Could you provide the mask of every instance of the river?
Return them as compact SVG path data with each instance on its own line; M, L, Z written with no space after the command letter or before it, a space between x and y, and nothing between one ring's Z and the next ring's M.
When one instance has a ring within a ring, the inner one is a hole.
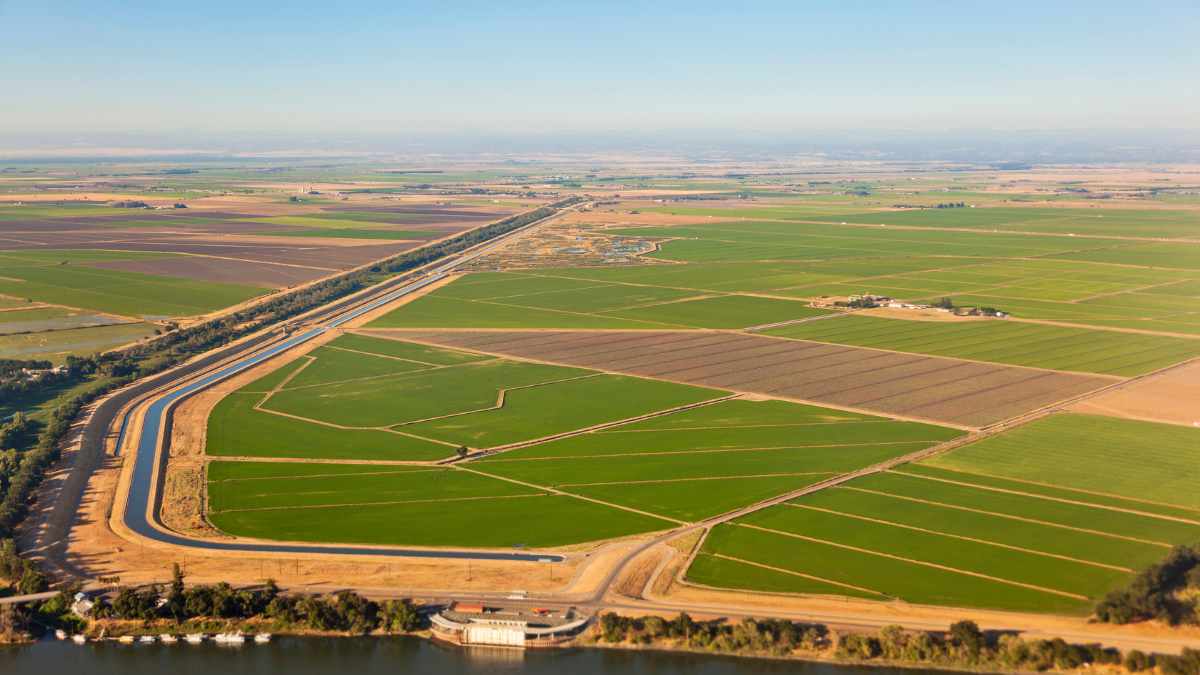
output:
M105 643L80 646L67 641L44 641L25 646L0 647L0 673L7 675L44 675L62 673L97 675L229 675L277 673L291 675L334 673L339 675L410 674L452 675L457 674L501 675L506 672L533 675L746 675L794 673L805 675L915 675L932 671L858 667L662 652L596 649L536 650L526 651L491 648L455 648L415 638L284 638L266 645L222 646L214 644L194 645L128 645Z

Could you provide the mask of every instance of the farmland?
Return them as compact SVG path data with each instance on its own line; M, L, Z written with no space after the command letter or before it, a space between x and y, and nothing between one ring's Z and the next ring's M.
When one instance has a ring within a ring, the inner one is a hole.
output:
M263 464L213 461L209 466L210 517L221 528L236 535L313 540L430 545L463 545L475 542L467 514L480 508L525 522L524 529L501 529L477 545L506 545L519 530L524 543L548 545L606 538L698 520L808 485L824 478L908 453L958 436L954 430L777 401L759 402L733 399L516 449L453 468L373 465ZM369 524L395 517L400 523L366 538L351 524L350 534L331 526L338 517ZM544 509L561 509L588 519L585 526L566 531L558 513L543 514ZM557 404L545 401L541 409L551 418L560 419L558 408L572 407L562 397ZM613 523L596 529L591 520L608 513Z
M509 361L348 334L332 341L301 360L250 383L221 401L209 421L208 454L240 456L426 460L450 456L458 446L483 447L527 440L698 402L719 396L722 392L574 369Z
M1107 378L931 357L725 332L592 331L380 331L373 329L366 332L501 355L541 360L566 365L607 370L698 385L970 427L983 426L1113 382ZM814 323L841 322L839 318Z
M1200 431L1183 427L1078 415L1056 415L923 461L862 478L747 516L712 531L690 578L701 584L786 590L778 574L798 574L797 589L813 578L912 602L1033 611L1085 613L1104 593L1128 583L1134 572L1161 558L1171 546L1200 539L1200 504L1194 500ZM755 565L784 570L760 582Z
M860 316L848 316L835 320L794 325L770 330L769 334L799 339L953 357L1051 369L1127 376L1141 374L1200 354L1200 341L1162 336L1086 329L1033 323L1020 323L991 320L955 322L916 321Z
M565 277L507 273L482 273L461 278L437 291L405 306L402 310L375 321L371 326L380 328L449 327L506 328L740 328L771 322L826 315L828 311L811 308L801 301L736 294L721 294L697 289L576 279Z
M1194 171L962 167L931 169L885 162L763 167L731 161L674 170L559 160L510 165L474 164L433 170L368 163L213 165L167 178L131 170L84 190L95 167L66 168L28 188L24 174L0 177L0 355L64 359L191 325L197 318L360 266L363 284L386 278L374 262L566 196L585 197L577 206L472 258L413 295L338 327L302 320L288 329L326 329L311 342L181 403L172 432L164 501L181 533L318 543L495 549L554 549L581 565L678 527L704 538L688 569L678 540L646 549L655 556L674 549L655 590L671 600L676 568L685 573L680 601L730 589L882 601L899 614L911 603L1084 616L1099 598L1181 543L1200 540L1195 418L1188 406L1189 369L1171 367L1200 356L1200 223ZM960 310L995 308L1007 319L961 316L926 306L946 299ZM1170 426L1103 415L1174 421ZM872 308L864 294L892 297Z

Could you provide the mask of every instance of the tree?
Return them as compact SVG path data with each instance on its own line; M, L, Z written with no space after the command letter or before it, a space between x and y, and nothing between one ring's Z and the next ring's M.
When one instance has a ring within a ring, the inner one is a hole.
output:
M172 578L167 597L167 601L164 607L165 612L178 621L185 617L186 607L186 603L184 577L181 567L178 563L174 563L172 570Z
M30 561L26 560L22 562L24 568L22 574L16 585L17 590L23 594L28 594L45 592L49 587L48 581L43 573Z
M388 600L383 603L380 609L381 621L381 627L388 632L411 632L416 630L421 626L422 618L414 605L408 600Z
M962 648L972 662L978 659L986 643L986 638L975 622L967 620L954 623L950 628L950 636L954 643Z

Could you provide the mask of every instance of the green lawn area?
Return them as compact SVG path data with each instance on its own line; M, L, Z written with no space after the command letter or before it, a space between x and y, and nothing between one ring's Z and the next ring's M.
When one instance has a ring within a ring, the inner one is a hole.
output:
M257 286L214 282L89 267L88 261L148 258L122 252L103 252L39 251L35 253L20 251L0 251L0 294L127 316L163 317L198 315L236 304L271 290ZM152 257L167 257L155 253Z
M1088 490L1194 509L1200 518L1200 429L1171 425L1077 414L1060 414L1039 420L1006 433L990 437L927 461L927 465L944 469L1038 482L1061 487Z
M796 324L768 330L768 334L783 337L1053 369L1130 376L1148 372L1200 354L1200 340L1020 322L996 319L955 322L908 320L853 315L833 319Z

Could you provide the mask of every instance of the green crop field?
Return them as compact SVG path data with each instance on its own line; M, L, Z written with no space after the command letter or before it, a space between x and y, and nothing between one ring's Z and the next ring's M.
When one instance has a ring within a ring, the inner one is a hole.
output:
M1032 611L1085 613L1104 593L1128 583L1136 571L1162 558L1173 545L1200 540L1200 504L1194 496L1200 457L1200 431L1190 428L1062 413L922 461L863 478L755 513L713 531L699 560L715 556L744 561L746 565L701 566L688 577L707 585L775 590L788 588L777 576L762 577L749 562L872 590L909 601ZM998 594L998 585L1010 587L1012 595ZM796 551L790 561L782 552Z
M570 497L559 496L459 470L370 466L346 472L338 465L319 465L327 473L314 475L313 465L236 462L213 462L209 469L210 520L220 529L234 535L276 540L385 545L458 546L507 548L517 546L551 547L670 528L668 521ZM480 527L482 514L486 514L487 527Z
M1087 415L1069 414L1048 417L1004 434L988 438L926 462L932 467L1020 480L1035 481L1060 487L1101 492L1137 500L1144 500L1200 510L1200 433L1200 429L1170 425Z
M742 328L760 324L829 314L827 310L814 309L799 300L722 293L718 291L660 285L575 279L554 274L479 273L466 276L373 322L370 327L598 328L678 329L683 328Z
M768 330L768 334L791 338L1062 370L1129 376L1148 372L1200 354L1200 340L999 320L983 320L958 322L907 320L861 316L846 316L835 319L797 324Z
M128 316L186 316L206 313L265 293L268 289L249 285L222 283L89 267L88 261L105 260L139 259L139 254L61 251L39 251L35 254L22 251L0 251L0 265L4 266L0 279L0 294L43 302ZM156 253L157 258L166 257Z
M470 464L473 470L578 494L685 521L698 520L928 446L957 436L961 432L934 426L888 420L781 401L730 400L642 421L510 451Z
M482 447L532 439L690 404L720 396L722 392L684 385L483 357L477 355L352 334L344 335L247 385L220 401L209 418L208 453L217 456L237 456L430 460L450 456L458 445Z

